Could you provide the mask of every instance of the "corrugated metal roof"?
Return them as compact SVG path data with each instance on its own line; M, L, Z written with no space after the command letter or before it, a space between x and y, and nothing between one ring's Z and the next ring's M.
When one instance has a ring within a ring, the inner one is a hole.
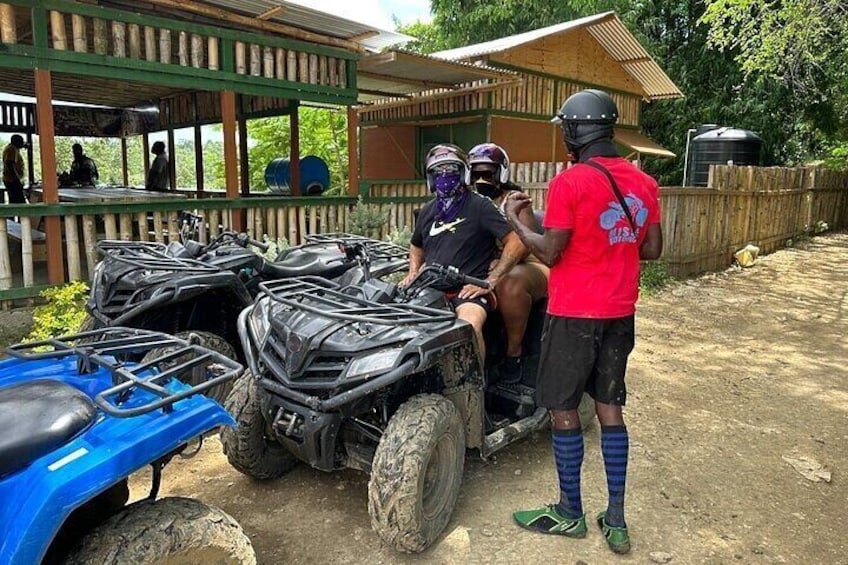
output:
M357 67L357 82L361 102L378 100L387 96L401 96L428 91L457 88L479 81L494 80L513 80L517 75L513 72L485 66L433 58L429 56L400 50L394 50L383 53L370 55L359 60Z
M434 57L450 60L466 60L502 52L554 35L567 33L584 27L598 42L640 85L646 96L651 99L678 98L684 95L630 32L614 11L598 14L508 37L455 49L433 53Z
M373 26L341 17L284 0L205 0L205 2L245 15L256 17L280 7L281 9L267 18L268 21L281 23L329 36L354 41L370 51L376 52L392 45L409 41L415 38L393 31L383 30Z

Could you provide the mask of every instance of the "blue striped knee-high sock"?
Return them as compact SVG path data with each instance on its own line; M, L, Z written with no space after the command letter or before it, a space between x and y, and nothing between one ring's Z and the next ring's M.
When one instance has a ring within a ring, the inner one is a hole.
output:
M607 483L609 496L606 517L607 524L614 527L625 527L624 510L624 504L627 464L629 445L629 439L626 426L602 426L601 433L601 446L607 478Z
M573 430L553 430L553 448L558 473L560 489L560 501L555 508L562 515L569 518L580 518L583 514L580 483L581 477L581 469L584 456L584 446L582 430L578 428Z

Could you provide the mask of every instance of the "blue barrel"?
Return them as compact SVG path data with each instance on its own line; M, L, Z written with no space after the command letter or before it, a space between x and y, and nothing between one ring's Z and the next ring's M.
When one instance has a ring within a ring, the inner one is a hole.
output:
M325 161L319 157L312 155L300 159L300 194L305 195L319 195L329 187L330 175L328 167ZM266 168L265 179L268 188L273 192L287 195L291 195L291 163L289 159L279 158L271 161Z

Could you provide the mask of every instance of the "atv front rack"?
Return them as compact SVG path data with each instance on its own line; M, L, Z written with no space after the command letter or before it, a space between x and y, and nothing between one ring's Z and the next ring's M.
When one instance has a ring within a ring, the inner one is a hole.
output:
M326 318L379 325L397 325L452 322L457 318L452 311L401 303L375 303L342 291L336 284L323 278L307 276L291 279L266 282L259 285L261 292L273 300L290 308L306 311Z
M408 254L408 249L390 242L383 241L352 234L344 233L329 233L327 234L314 234L305 236L306 241L311 244L318 244L335 243L349 245L358 243L363 245L372 258L389 259L406 259Z
M157 242L141 242L110 240L98 242L97 248L105 257L145 270L161 270L187 272L218 272L218 268L194 259L173 257L166 253L167 246Z
M176 402L204 392L238 376L244 370L240 364L218 353L163 333L123 327L113 327L35 342L12 345L6 351L11 357L26 361L67 358L76 355L80 375L92 374L100 367L111 375L112 385L96 395L94 401L106 414L123 418L135 417L161 409L169 413ZM166 387L172 379L183 381L183 386ZM189 386L182 379L192 375L197 385Z

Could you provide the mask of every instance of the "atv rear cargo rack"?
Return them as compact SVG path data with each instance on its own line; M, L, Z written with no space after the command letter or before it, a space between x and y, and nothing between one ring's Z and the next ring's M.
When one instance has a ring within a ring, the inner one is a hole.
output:
M239 375L244 370L240 364L218 353L163 333L124 327L113 327L34 342L12 345L5 350L11 357L25 361L61 359L76 355L80 375L90 374L101 367L111 375L113 385L95 396L94 401L103 411L112 416L124 418L134 417L160 409L169 413L176 402L204 392ZM177 387L172 390L165 388L168 381L196 371L211 373L215 376L193 386ZM149 402L122 407L136 390L148 392ZM143 358L138 365L127 361Z
M342 291L335 283L319 277L308 276L262 283L259 286L261 292L275 301L288 307L303 310L326 318L379 325L392 325L452 322L457 318L452 311L401 303L375 303Z
M365 246L370 256L375 258L390 259L406 259L408 254L408 249L390 242L378 240L358 235L343 233L330 233L326 234L315 234L304 236L307 242L313 244L340 243L338 244L353 244L358 243Z
M188 272L218 272L219 268L194 259L173 257L166 253L167 246L157 242L143 242L107 240L98 243L96 248L106 257L144 270L162 270Z

